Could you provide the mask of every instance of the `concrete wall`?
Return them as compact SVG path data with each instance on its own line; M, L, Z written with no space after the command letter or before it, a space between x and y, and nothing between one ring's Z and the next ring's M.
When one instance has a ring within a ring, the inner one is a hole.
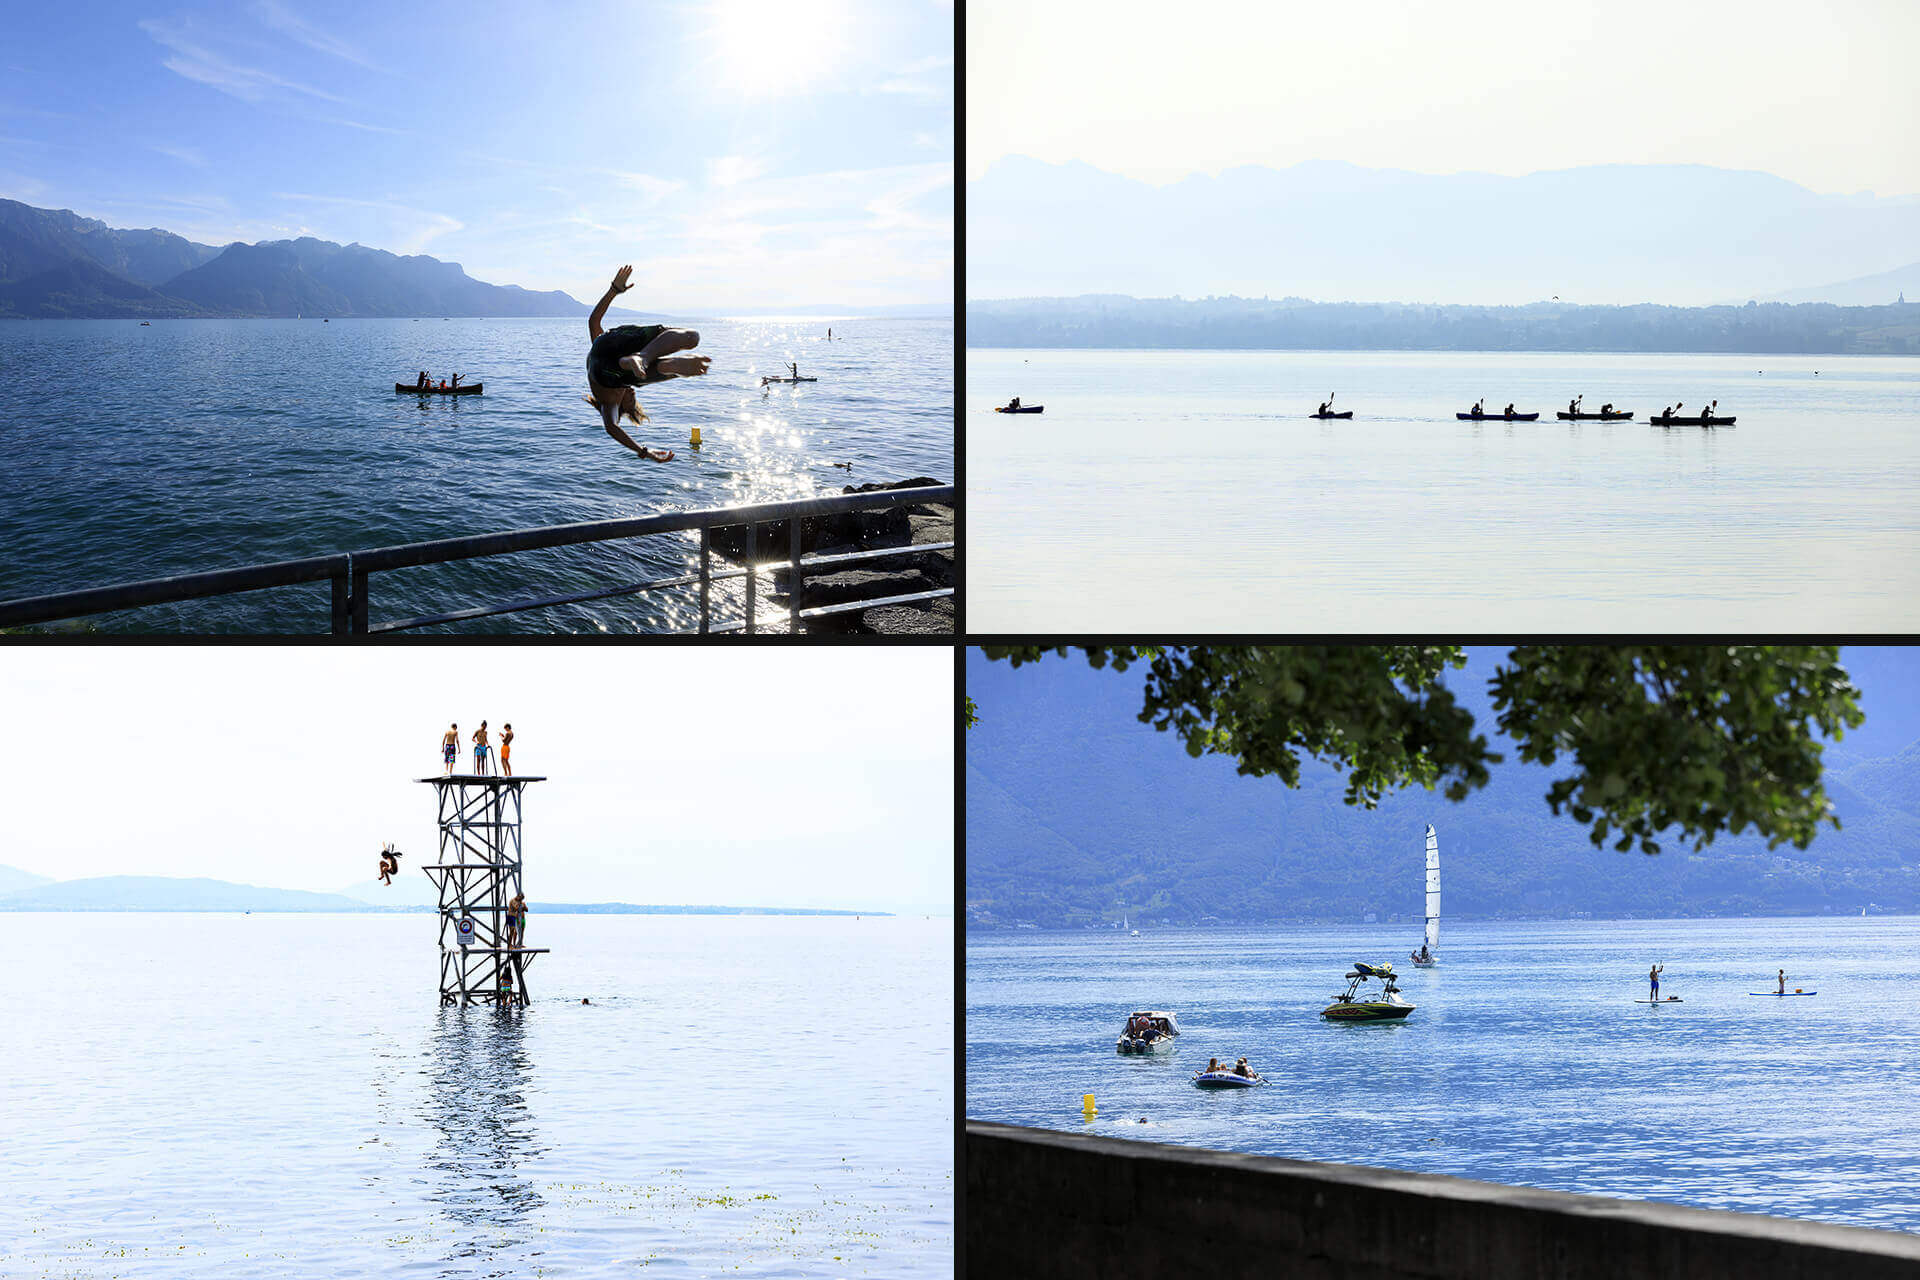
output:
M1442 1176L1254 1156L969 1121L965 1144L964 1256L967 1275L1005 1280L1021 1277L1205 1277L1228 1280L1305 1277L1315 1280L1638 1280L1643 1277L1731 1280L1920 1278L1920 1236L1761 1216L1496 1185Z

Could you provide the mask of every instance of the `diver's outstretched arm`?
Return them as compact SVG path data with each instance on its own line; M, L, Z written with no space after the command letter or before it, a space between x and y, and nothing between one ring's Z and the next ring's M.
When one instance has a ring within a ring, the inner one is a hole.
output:
M601 336L603 331L601 322L615 297L631 287L629 280L632 269L630 265L623 265L616 273L607 291L589 317L589 328L591 337L596 340Z

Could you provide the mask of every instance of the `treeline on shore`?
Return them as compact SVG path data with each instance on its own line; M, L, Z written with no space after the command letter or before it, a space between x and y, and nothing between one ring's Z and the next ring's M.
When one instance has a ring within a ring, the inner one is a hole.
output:
M1738 307L1586 306L1549 302L1507 307L1386 303L1330 303L1307 300L1227 297L1140 299L1115 295L1091 295L1075 298L1038 298L969 302L966 310L968 346L1014 348L1584 351L1791 354L1920 354L1920 302L1871 307L1750 302Z

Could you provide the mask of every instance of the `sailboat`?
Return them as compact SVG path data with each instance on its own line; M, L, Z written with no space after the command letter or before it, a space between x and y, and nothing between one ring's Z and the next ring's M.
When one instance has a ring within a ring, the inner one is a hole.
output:
M1438 847L1435 829L1429 823L1425 830L1426 845L1425 882L1425 933L1423 947L1410 956L1416 967L1435 967L1438 962L1437 949L1441 896Z

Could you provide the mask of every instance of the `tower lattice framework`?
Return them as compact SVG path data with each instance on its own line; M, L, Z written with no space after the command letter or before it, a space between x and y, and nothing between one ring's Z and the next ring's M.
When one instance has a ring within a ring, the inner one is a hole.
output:
M457 775L419 779L435 788L438 803L439 861L422 868L439 891L440 995L443 1004L525 1004L529 998L525 972L534 957L550 949L509 946L505 918L509 900L523 891L521 821L524 786L546 778ZM462 921L471 921L471 934L462 934Z

